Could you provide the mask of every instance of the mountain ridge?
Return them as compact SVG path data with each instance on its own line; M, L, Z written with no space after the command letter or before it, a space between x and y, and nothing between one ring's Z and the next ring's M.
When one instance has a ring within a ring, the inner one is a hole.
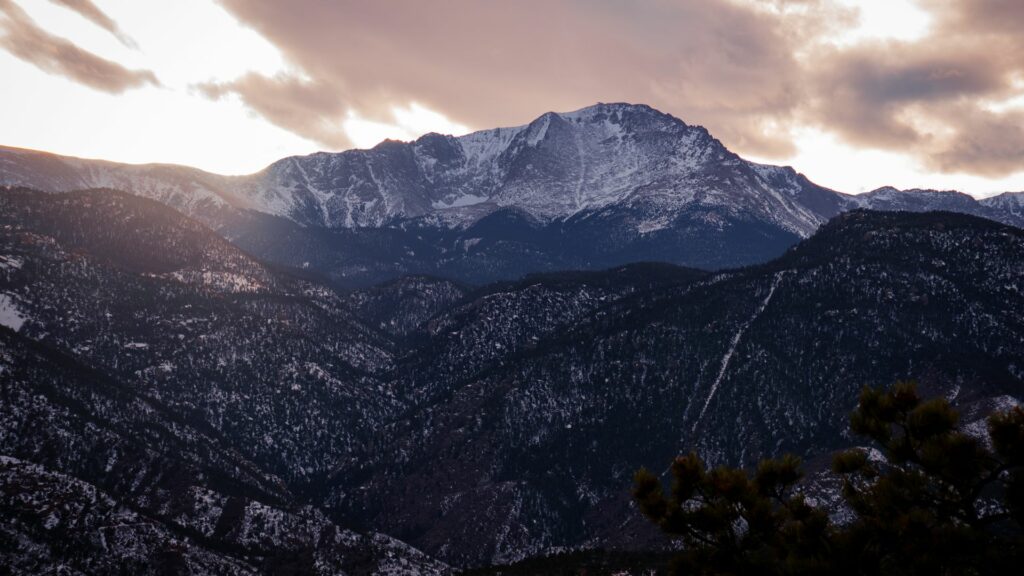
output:
M348 286L363 286L409 274L438 275L474 285L510 279L532 272L608 268L634 261L660 260L690 267L717 269L766 262L841 212L858 208L922 211L940 209L964 212L1024 227L1024 195L1012 192L979 201L962 193L885 188L852 196L819 186L791 167L752 163L733 153L706 130L642 104L600 104L565 113L547 112L525 125L479 131L458 137L430 133L410 142L385 141L370 149L286 157L249 176L222 176L183 167L157 164L131 165L76 159L0 147L0 185L24 186L51 192L100 187L120 189L156 200L197 219L262 260L296 268L310 268Z
M765 178L783 186L812 184L808 178L791 167L749 163L725 147L706 130L642 104L600 103L570 112L548 112L524 125L479 130L459 137L431 132L411 141L385 140L371 148L284 157L256 172L244 175L222 175L182 165L159 163L129 164L64 156L46 152L2 146L0 152L9 157L0 170L4 183L44 189L119 188L116 176L103 180L103 167L112 172L140 172L157 180L174 178L176 172L187 173L196 184L194 204L209 201L328 227L378 227L393 219L407 219L437 214L440 222L452 222L452 215L444 212L454 209L456 222L466 226L481 212L478 208L462 214L459 209L494 202L497 207L516 206L539 218L568 218L581 211L602 208L609 200L599 190L582 199L579 189L555 206L531 203L532 198L516 198L514 192L502 191L494 197L452 189L452 183L432 179L438 172L436 165L459 160L457 153L466 161L463 170L475 168L485 173L468 177L479 188L495 185L485 181L490 172L509 170L513 177L530 168L529 161L515 156L550 140L565 147L567 138L581 138L580 129L566 131L569 124L583 124L583 129L596 132L602 141L653 132L664 138L680 136L692 144L677 161L693 163L708 155L727 163L741 160ZM345 202L350 204L363 193L358 185L371 182L379 188L388 186L373 173L373 163L383 157L402 162L412 160L423 175L426 183L438 187L419 198L402 198L402 189L393 190L389 197L367 200L389 204L391 211L374 220L347 210L331 216L330 202L338 203L337 196L346 191ZM29 155L67 164L67 179L41 187L13 172L11 155ZM902 190L887 186L857 195L825 189L851 207L867 207L893 198L875 198L885 194L900 196L947 194L956 192L915 189ZM325 218L321 223L299 213L312 201ZM328 178L338 172L357 185L344 188ZM981 205L998 196L1019 194L1009 192L983 199L960 193ZM283 197L283 189L302 185L291 199ZM85 169L78 182L71 182L71 173ZM623 201L626 194L612 194L613 201ZM586 173L569 174L582 179Z
M45 467L41 470L0 458L0 482L32 496L36 505L0 526L0 538L28 538L52 547L65 533L85 562L122 562L89 545L88 534L60 521L57 533L46 531L50 511L94 525L105 520L75 514L82 493L97 490L150 516L159 538L134 550L151 559L187 529L212 539L180 548L197 566L210 562L207 545L244 545L253 564L307 558L358 564L364 549L375 564L397 546L356 537L351 529L391 535L431 556L397 550L393 559L425 563L424 572L445 573L444 565L470 566L515 560L552 551L596 547L654 547L663 543L629 504L628 481L638 466L661 467L680 451L697 450L713 464L744 465L785 450L817 460L850 443L844 424L860 387L917 377L926 393L943 395L965 405L1015 405L1024 373L1023 230L970 215L942 212L918 214L856 210L842 214L771 262L716 273L660 264L635 264L604 270L536 274L476 289L446 279L416 276L352 292L338 291L311 276L279 274L238 249L201 224L158 202L111 190L62 194L0 189L0 296L9 315L0 315L0 430L9 457ZM69 551L53 546L39 561L65 559ZM69 493L56 489L67 477L87 483ZM16 548L12 559L36 563L30 550ZM268 519L266 539L252 529ZM5 510L18 507L17 498L0 501Z
M646 524L628 505L630 475L641 466L664 466L676 454L694 449L712 464L753 465L760 458L791 452L810 459L853 442L844 424L859 389L914 377L928 391L966 404L1017 393L1021 378L1022 331L1020 271L1024 231L974 216L944 212L912 214L858 210L842 214L781 257L766 264L678 280L643 291L601 291L591 280L555 289L531 282L463 302L427 323L433 344L402 360L403 387L418 395L421 414L388 428L368 466L372 474L338 490L355 503L328 496L326 501L347 506L371 524L457 564L505 562L561 546L647 542ZM457 550L446 543L469 542Z

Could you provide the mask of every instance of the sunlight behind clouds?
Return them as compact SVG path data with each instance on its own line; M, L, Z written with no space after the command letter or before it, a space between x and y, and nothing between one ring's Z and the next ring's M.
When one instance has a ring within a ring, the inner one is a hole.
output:
M470 131L466 126L452 122L448 118L417 103L413 102L406 107L393 107L392 112L394 119L393 123L377 122L364 118L354 111L350 111L343 125L346 133L355 146L359 148L369 148L386 139L392 139L408 141L430 132L459 136Z
M0 51L0 68L14 89L0 92L0 107L30 111L6 120L0 127L0 143L84 157L108 158L126 162L158 162L187 164L215 172L236 174L254 172L285 155L311 153L321 146L267 122L232 95L213 101L197 92L196 84L211 81L227 81L251 72L271 76L283 71L301 76L303 71L291 69L277 48L252 29L242 25L219 5L203 0L177 0L172 3L154 3L131 0L97 0L96 4L139 44L135 50L72 11L45 0L18 0L18 4L42 27L99 56L132 69L152 69L163 86L134 89L113 98L60 77L46 74L6 53ZM372 147L386 138L410 140L430 131L461 135L469 130L442 115L415 102L391 108L391 119L368 119L354 110L339 121L339 127L357 147Z
M156 162L185 164L216 172L236 174L253 172L286 155L316 151L315 145L253 116L241 103L233 100L214 102L202 96L184 91L152 87L135 90L115 98L59 77L40 73L37 69L5 53L0 53L0 66L7 80L19 86L19 90L0 90L0 109L29 111L23 114L8 114L0 124L0 143L69 155L137 163Z
M0 52L0 66L7 84L19 89L0 91L0 108L26 112L7 115L0 125L0 143L84 157L113 159L119 161L181 163L221 173L251 173L288 154L316 152L317 146L252 114L235 97L213 102L191 89L195 83L211 79L227 79L251 71L271 74L286 67L279 50L250 28L244 27L218 5L202 0L180 0L164 3L139 2L135 0L97 0L96 4L139 44L137 51L123 45L112 35L71 11L42 0L22 0L18 2L39 25L102 57L131 68L152 69L163 86L138 88L113 97L57 76L46 74L5 52Z
M917 188L943 190L955 190L982 197L990 196L1007 191L1024 190L1024 174L1019 174L1003 179L1001 188L993 188L992 180L967 174L944 174L930 170L919 164L911 163L905 155L895 152L870 149L860 149L840 141L836 136L817 129L802 128L795 134L798 150L793 163L794 167L816 184L846 193L863 193L885 186L907 189ZM751 160L766 163L776 163L769 160L750 157ZM851 183L857 183L856 187L851 187Z
M284 70L287 66L279 50L255 31L241 24L218 4L204 0L181 0L154 3L135 0L96 0L97 6L119 24L138 45L138 49L127 48L113 36L72 11L45 0L16 0L34 20L50 32L68 39L84 49L130 68L146 68L154 70L163 84L179 88L210 79L229 79L251 71L270 75Z
M53 34L70 40L80 47L103 57L128 65L125 61L133 58L130 49L126 47L107 31L97 26L71 10L46 0L14 0L34 21Z
M831 42L840 45L851 44L867 40L886 40L914 41L924 38L929 33L932 17L912 0L836 0L841 4L859 11L859 25L832 39Z
M242 25L217 4L203 0L179 0L163 3L140 2L136 0L108 0L96 2L137 39L141 49L122 63L128 66L144 66L154 69L164 83L176 88L183 88L200 81L232 78L248 72L274 74L286 68L283 56L277 48L253 30Z

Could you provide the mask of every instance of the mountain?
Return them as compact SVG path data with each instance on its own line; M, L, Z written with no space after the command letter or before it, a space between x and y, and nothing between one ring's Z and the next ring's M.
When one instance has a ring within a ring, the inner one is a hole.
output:
M699 127L694 127L645 106L603 104L565 114L547 113L525 126L482 131L458 138L431 133L409 143L386 141L371 149L286 158L251 176L224 177L182 167L161 165L136 166L68 158L9 148L4 149L3 183L54 191L104 187L129 190L195 216L215 206L229 206L284 217L301 225L328 228L378 228L399 222L424 218L433 223L464 228L486 216L510 207L538 222L549 222L615 205L636 209L634 224L637 230L650 232L664 227L664 210L674 212L691 203L753 214L790 232L807 235L821 220L791 199L806 183L767 167L751 168ZM766 184L765 178L776 178L778 185L793 188L785 196Z
M0 413L0 566L11 573L252 574L283 573L324 574L349 573L400 574L451 574L451 569L402 543L377 533L361 534L339 527L314 508L302 504L280 479L261 470L207 425L138 390L131 380L117 380L76 359L0 327L0 374L2 378Z
M627 487L636 468L664 466L675 453L695 448L713 463L743 464L791 450L814 462L851 443L844 424L860 387L917 377L928 392L952 397L974 423L993 407L1014 404L1024 379L1024 230L955 213L894 213L857 210L837 216L777 259L757 266L714 272L641 262L598 271L543 273L476 288L433 276L406 277L354 291L342 291L314 271L267 265L228 242L205 225L155 201L112 190L52 194L24 189L0 189L0 507L0 563L30 572L64 564L80 572L132 571L166 558L197 573L272 573L312 566L325 571L444 574L449 567L511 562L531 556L592 547L658 547L665 542L630 506Z
M534 280L484 293L434 318L424 326L430 341L398 362L398 386L417 399L418 410L386 428L362 472L337 475L325 503L455 564L503 563L565 547L650 544L655 535L630 505L628 492L633 472L641 466L662 470L674 455L694 449L712 464L749 465L764 457L793 452L811 461L854 442L847 432L847 418L862 385L885 386L899 379L918 378L928 394L945 395L961 407L1016 404L1024 379L1024 231L970 216L947 213L901 214L857 210L839 216L778 259L760 266L715 274L684 273L638 288L587 278L555 284ZM627 274L634 281L645 273L638 269Z
M1014 193L1008 192L1002 194L983 199L980 202L984 205L1003 214L1009 214L1016 222L1024 218L1024 192L1018 192Z
M981 202L954 192L880 190L855 197L819 187L790 168L751 163L731 152L705 130L643 105L600 104L569 113L548 113L523 126L486 130L459 137L429 134L409 143L386 141L371 149L285 158L250 176L225 177L183 167L160 165L135 166L70 158L0 147L0 184L56 191L104 187L119 189L160 201L206 224L262 260L315 270L349 286L363 286L409 274L437 275L475 284L514 278L533 272L569 269L602 269L636 261L664 261L697 268L725 268L764 262L777 256L838 213L855 208L962 211L1016 225L1024 225L1018 202L1016 211L994 201Z
M277 270L258 262L200 224L156 202L109 190L53 195L25 190L10 190L0 194L0 246L8 264L2 296L12 314L18 316L18 335L58 348L116 377L131 380L138 390L157 397L184 417L204 422L265 469L294 482L334 468L380 424L405 409L387 379L399 350L390 336L365 322L341 295L301 271Z
M27 573L69 569L73 573L155 573L163 565L198 574L278 573L292 569L313 573L443 574L448 567L389 537L341 528L302 498L303 480L349 457L379 423L392 420L401 406L377 373L390 367L394 351L390 340L362 323L336 293L314 281L258 263L202 225L156 202L110 190L52 195L23 189L0 192L0 518L0 565Z

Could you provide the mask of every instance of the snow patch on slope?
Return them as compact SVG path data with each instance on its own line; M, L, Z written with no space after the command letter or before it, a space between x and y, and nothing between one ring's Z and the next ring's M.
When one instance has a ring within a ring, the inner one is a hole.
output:
M7 272L18 270L23 266L24 260L19 257L7 255L0 255L0 270Z
M17 332L20 330L27 318L17 305L11 295L4 293L0 293L0 325L5 326Z
M471 194L465 194L465 195L457 197L448 202L442 201L435 201L430 205L435 209L447 209L460 207L471 206L487 202L490 200L485 196L479 196Z

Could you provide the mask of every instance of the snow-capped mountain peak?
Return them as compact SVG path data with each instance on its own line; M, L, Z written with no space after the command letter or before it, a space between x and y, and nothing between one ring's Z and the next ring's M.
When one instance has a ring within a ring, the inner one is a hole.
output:
M1019 193L979 200L953 191L879 189L856 197L818 186L791 167L756 164L737 156L706 130L644 105L612 102L563 113L549 112L524 125L483 130L458 137L433 133L409 142L385 141L372 148L285 158L250 176L226 177L178 166L116 164L0 147L0 183L52 191L107 187L154 199L200 220L257 255L288 265L312 266L336 277L384 278L403 273L447 273L464 280L495 279L543 269L609 266L640 260L661 260L703 268L738 266L763 261L778 254L840 212L855 209L964 212L1020 226L1024 221ZM293 229L285 235L265 229L268 220ZM335 232L357 241L338 244Z
M694 127L644 105L600 104L567 113L548 112L526 125L485 130L458 137L428 134L411 143L387 142L371 149L289 158L272 165L264 173L266 178L250 181L249 196L262 201L266 212L287 216L301 222L332 227L380 226L392 221L438 214L443 221L464 226L501 207L515 207L543 221L570 217L582 211L599 209L617 203L655 197L660 210L673 203L677 208L698 198L687 182L713 166L738 159L701 127ZM703 195L703 200L714 203L722 194Z

